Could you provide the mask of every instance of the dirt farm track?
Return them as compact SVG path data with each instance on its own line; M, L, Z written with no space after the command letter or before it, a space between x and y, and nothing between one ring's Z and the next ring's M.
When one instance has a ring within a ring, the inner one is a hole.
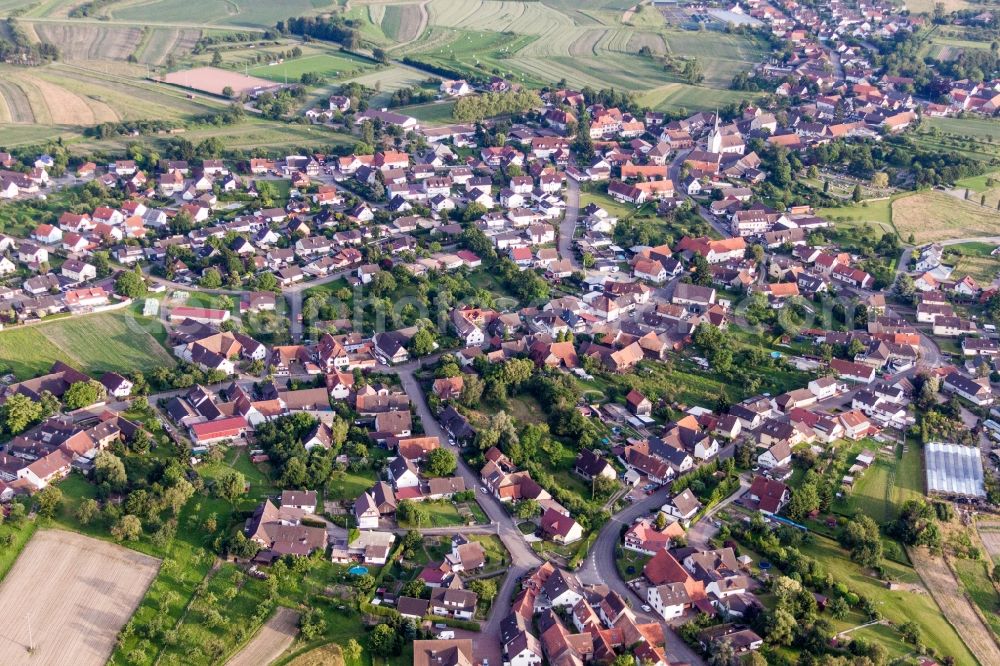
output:
M6 610L4 623L0 630L0 665L48 665L99 666L105 663L113 650L117 633L131 616L158 571L159 560L107 542L62 530L42 529L33 536L0 586L0 602ZM29 621L34 652L29 654Z

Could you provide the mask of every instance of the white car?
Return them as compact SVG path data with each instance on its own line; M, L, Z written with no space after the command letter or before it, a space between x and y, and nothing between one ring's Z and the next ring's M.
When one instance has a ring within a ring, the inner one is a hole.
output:
M645 604L641 606L641 609L645 612L651 612L651 608L649 605L645 605Z
M484 487L480 487L479 490L483 493L487 493L487 489Z

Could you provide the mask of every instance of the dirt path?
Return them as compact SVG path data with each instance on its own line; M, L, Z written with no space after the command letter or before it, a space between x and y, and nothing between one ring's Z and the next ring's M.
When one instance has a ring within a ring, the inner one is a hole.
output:
M278 609L244 648L227 662L226 666L260 666L269 664L280 656L293 642L298 632L297 626L299 615L296 611L283 607Z
M1000 664L1000 651L989 629L983 623L973 607L960 591L960 585L942 557L933 556L924 548L908 549L910 558L917 572L939 606L947 620L953 625L962 637L965 643L981 664Z

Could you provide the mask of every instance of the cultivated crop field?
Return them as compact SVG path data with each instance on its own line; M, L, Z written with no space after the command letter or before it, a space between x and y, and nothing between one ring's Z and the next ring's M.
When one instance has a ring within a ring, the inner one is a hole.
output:
M118 632L128 620L157 573L160 561L146 555L100 540L61 530L42 529L36 532L0 586L0 604L17 611L9 613L5 621L4 636L7 640L0 641L0 664L74 664L78 666L99 666L105 663L113 650ZM29 653L28 625L30 621L33 653Z
M908 551L915 568L950 624L960 629L963 642L982 664L1000 664L1000 650L989 629L978 616L968 598L961 593L959 584L943 557L929 554L925 548L913 548Z
M140 63L152 65L163 65L169 54L179 59L188 55L201 37L203 31L196 29L186 29L154 28L145 30L143 39L135 53L136 57Z
M145 34L141 27L114 27L85 24L59 23L35 23L34 28L35 32L41 40L58 46L61 59L66 61L102 59L123 60L135 52Z
M67 362L85 372L94 374L110 370L122 372L149 371L156 367L174 365L173 358L156 339L164 334L159 322L118 312L100 314L58 319L32 326L0 332L0 365L9 368L20 379L45 373L57 359Z
M571 7L556 3L529 3L500 0L431 0L427 3L428 25L414 41L396 49L429 65L447 68L468 76L498 73L530 85L550 85L563 78L569 86L612 87L648 95L656 108L678 107L709 108L747 96L727 89L734 75L759 62L764 50L754 37L713 32L699 33L668 28L652 8L628 14L612 2L589 2ZM655 55L671 55L697 58L706 79L702 84L690 85L680 80L656 59L638 55L645 46ZM371 5L350 14L387 39L391 39L391 6Z
M43 67L22 68L0 65L0 123L66 126L86 126L125 119L177 119L209 113L218 109L218 105L188 98L182 92L154 84L128 74L116 73L119 68L125 70L140 66L115 63L115 67L91 62L75 64L57 62ZM53 136L59 131L50 129Z
M113 20L141 22L147 20L163 23L251 27L256 28L273 28L276 22L292 16L304 16L332 10L335 3L331 0L283 0L276 2L269 0L214 0L198 3L196 12L192 12L191 0L155 0L151 2L123 2L109 8L108 14Z
M415 40L425 30L428 20L428 15L424 3L414 4L390 5L386 6L380 24L385 35L395 41L403 43Z
M932 191L899 198L892 203L892 222L901 238L908 238L912 233L916 244L920 244L944 239L996 235L1000 229L1000 213L991 208L979 205L942 192Z
M386 69L382 69L362 75L350 80L371 88L378 87L379 91L372 99L372 106L384 105L393 92L402 88L419 87L427 79L429 75L412 68L396 65Z

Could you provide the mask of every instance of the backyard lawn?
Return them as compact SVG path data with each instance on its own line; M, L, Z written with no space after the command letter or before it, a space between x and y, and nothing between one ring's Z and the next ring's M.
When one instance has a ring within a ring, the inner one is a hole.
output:
M880 455L869 469L865 471L857 481L846 502L846 511L850 513L860 512L872 518L880 524L885 524L896 518L898 508L907 500L922 497L922 477L921 454L919 447L911 444L906 452L902 453L902 447L897 447L896 455L891 458Z
M419 503L428 510L429 516L429 524L413 525L398 519L399 527L447 527L465 525L472 523L486 522L486 518L482 511L474 501L455 503L445 500L429 501L425 500ZM463 509L467 511L468 519L463 513Z
M370 489L377 480L375 473L369 469L358 472L353 472L349 470L335 472L327 486L325 495L326 499L333 501L354 501L361 493Z

